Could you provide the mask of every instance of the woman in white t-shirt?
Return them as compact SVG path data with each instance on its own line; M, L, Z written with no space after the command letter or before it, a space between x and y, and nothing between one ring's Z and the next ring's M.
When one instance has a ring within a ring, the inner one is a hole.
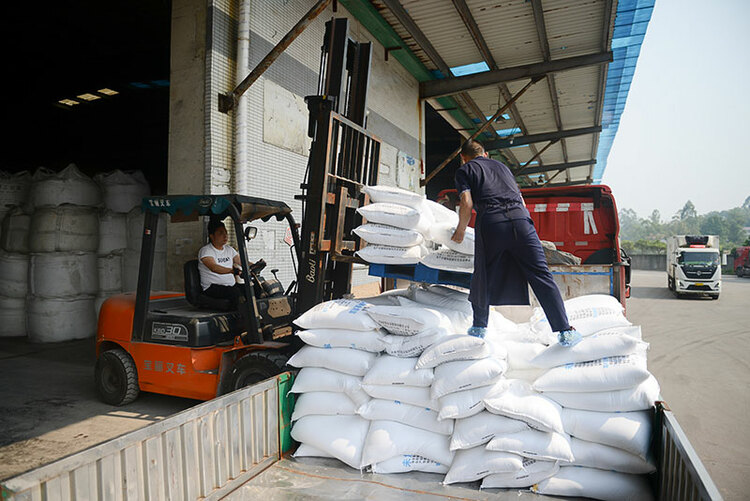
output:
M240 274L241 268L239 253L228 244L228 234L224 224L217 220L210 220L208 230L210 243L202 247L199 252L199 262L198 266L203 293L211 297L231 300L233 305L236 306L238 299L242 294L241 285L236 283L235 276Z

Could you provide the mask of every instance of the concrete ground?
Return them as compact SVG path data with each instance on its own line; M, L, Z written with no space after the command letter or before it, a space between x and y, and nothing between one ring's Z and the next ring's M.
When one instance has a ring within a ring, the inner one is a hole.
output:
M666 275L662 272L634 271L632 297L628 303L628 318L642 327L644 339L650 343L649 366L661 384L663 396L673 411L725 499L745 499L750 485L750 435L744 427L750 411L750 394L747 390L750 370L750 279L725 277L721 298L717 301L706 299L675 299L666 287ZM132 404L117 408L98 402L93 386L94 344L93 339L46 345L34 345L18 338L0 338L0 367L3 371L0 392L0 479L7 478L161 419L196 404L194 400L144 393Z

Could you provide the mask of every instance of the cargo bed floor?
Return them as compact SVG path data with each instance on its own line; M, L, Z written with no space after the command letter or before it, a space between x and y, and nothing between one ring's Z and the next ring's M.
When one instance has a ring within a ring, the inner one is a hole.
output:
M485 491L479 491L479 482L447 486L441 484L444 475L426 473L384 474L360 473L356 470L345 466L337 460L320 458L293 458L289 457L277 462L224 498L230 501L237 501L249 499L260 499L264 501L317 500L360 500L364 499L383 501L410 499L417 500L520 500L563 499L537 495L529 491L492 489Z

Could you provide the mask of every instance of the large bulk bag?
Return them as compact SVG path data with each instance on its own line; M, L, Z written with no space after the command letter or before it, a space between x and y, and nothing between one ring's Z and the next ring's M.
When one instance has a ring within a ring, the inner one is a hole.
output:
M148 182L141 171L128 171L124 172L118 169L110 172L97 174L94 178L101 188L104 207L109 210L119 213L126 213L135 207L140 206L142 199L150 195L150 188Z
M15 298L25 298L28 291L28 278L29 256L25 254L15 253L0 251L0 296Z
M96 334L97 326L97 317L95 313L95 298L91 296L83 296L63 298L44 298L30 295L27 299L27 328L30 341L39 343L50 342L56 342L91 337Z
M97 266L99 289L99 293L118 293L122 291L122 254L110 254L105 256L99 256L97 259Z
M9 337L24 336L27 334L26 325L26 315L25 298L21 298L0 296L0 337Z
M32 177L28 171L24 171L16 173L12 173L0 171L0 214L8 210L9 206L21 206L26 202L28 194L29 186Z
M116 213L109 210L102 210L99 214L99 232L98 255L105 255L121 251L128 247L127 218L125 214Z
M131 292L136 290L138 281L140 261L140 250L125 249L122 254L122 292ZM164 290L166 287L166 251L158 251L154 253L153 262L153 267L151 283L151 290Z
M50 171L40 169L35 175L30 190L30 197L33 207L56 206L68 203L83 206L97 206L101 204L101 191L98 185L91 178L80 171L73 163L57 174L50 174Z
M98 291L97 257L95 253L73 252L33 253L30 260L29 289L32 295L45 298L62 298L83 295L89 295L94 296Z
M31 216L26 213L21 207L15 207L8 211L5 215L0 226L0 246L4 251L19 253L29 253L28 238L29 228Z
M36 209L31 218L29 230L29 251L34 252L74 252L78 251L89 252L97 251L99 244L99 221L97 209L67 204L54 207L40 207Z
M140 251L143 237L145 216L140 207L136 207L127 213L127 247L132 250ZM155 248L156 252L166 252L166 227L168 223L168 215L164 213L160 215L157 231Z

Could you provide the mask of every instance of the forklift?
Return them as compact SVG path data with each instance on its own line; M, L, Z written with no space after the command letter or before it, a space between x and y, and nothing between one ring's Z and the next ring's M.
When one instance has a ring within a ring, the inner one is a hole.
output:
M358 43L348 36L348 19L328 20L321 52L321 71L317 95L306 97L310 116L307 134L313 139L301 194L294 197L302 203L301 231L287 203L237 194L219 195L170 195L143 198L141 208L145 214L137 290L107 298L100 311L96 344L95 386L102 401L112 405L124 405L135 400L141 390L205 401L279 374L284 370L289 356L300 346L293 332L293 320L317 304L348 295L351 289L352 264L361 261L354 256L361 243L352 230L362 223L356 209L367 202L362 187L377 184L381 141L365 129L369 74L371 62L371 43ZM244 284L236 309L228 301L211 298L202 293L196 259L184 262L184 292L151 291L157 228L164 213L172 224L209 218L231 219L240 258ZM249 264L244 243L258 232L250 223L270 221L287 221L291 235L291 245L297 276L285 292L277 279L264 280L260 274L266 262Z

